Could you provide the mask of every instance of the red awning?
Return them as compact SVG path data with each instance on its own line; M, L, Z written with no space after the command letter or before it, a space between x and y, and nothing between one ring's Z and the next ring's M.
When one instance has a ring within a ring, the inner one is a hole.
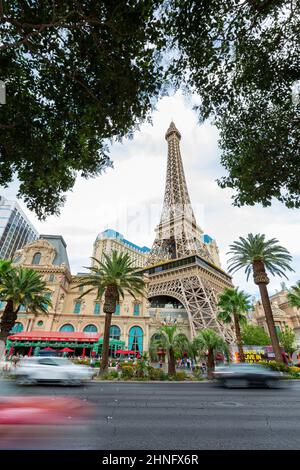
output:
M133 355L138 354L134 351L124 350L117 350L116 353L121 354L127 355L131 354L135 354Z
M14 340L45 341L72 341L89 342L93 343L98 341L101 335L100 333L95 333L73 332L53 332L45 331L37 332L39 331L27 332L22 332L13 334L8 337L8 339L14 341Z

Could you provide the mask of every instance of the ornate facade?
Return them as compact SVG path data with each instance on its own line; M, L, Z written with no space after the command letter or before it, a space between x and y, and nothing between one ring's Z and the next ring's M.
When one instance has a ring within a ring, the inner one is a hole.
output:
M50 297L53 306L48 308L48 315L42 314L34 315L21 309L13 332L69 332L102 334L104 329L103 302L96 299L96 293L89 293L81 299L79 298L83 291L77 287L79 275L72 275L70 270L65 241L61 236L42 235L41 238L27 245L16 254L16 265L20 265L37 270L42 276L51 292ZM189 335L189 324L186 312L182 308L177 316L178 308L172 305L166 306L151 306L146 297L141 297L136 301L129 295L125 295L125 299L118 304L116 312L112 319L111 338L122 341L126 349L137 349L147 352L150 339L161 325L164 320L171 321L177 317L177 322L183 332Z
M277 331L284 331L285 326L287 326L294 330L296 337L297 346L300 347L300 310L295 307L291 306L287 298L288 290L284 287L280 292L276 292L274 295L270 296L270 300L275 324ZM251 316L251 321L256 324L264 328L264 329L268 334L268 329L267 324L265 318L263 307L260 300L254 304L254 308L253 312Z

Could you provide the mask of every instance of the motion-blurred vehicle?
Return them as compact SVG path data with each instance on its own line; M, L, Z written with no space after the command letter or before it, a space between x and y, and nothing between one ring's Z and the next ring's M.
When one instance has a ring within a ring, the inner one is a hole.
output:
M70 440L80 439L84 433L91 432L90 427L91 420L94 413L94 406L85 400L73 398L56 396L0 396L0 449L37 449L67 447Z
M260 364L238 363L240 364L233 364L226 366L216 368L213 375L219 384L227 388L239 388L258 387L262 386L270 388L277 388L281 386L281 380L284 374L283 373L274 371Z
M82 365L76 365L66 358L60 357L31 357L20 360L12 374L16 378L16 382L20 385L31 385L44 382L59 383L66 385L80 385L85 382L91 380L95 373L95 372L92 368Z

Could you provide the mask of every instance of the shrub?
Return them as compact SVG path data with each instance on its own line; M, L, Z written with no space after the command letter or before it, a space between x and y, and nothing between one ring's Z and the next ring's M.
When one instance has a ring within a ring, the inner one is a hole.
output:
M159 369L151 368L149 370L149 376L151 380L160 380L161 372L164 372Z
M176 372L174 379L177 381L184 381L186 378L186 373L183 371L178 371L180 372Z
M90 363L89 359L74 359L71 361L75 364L84 365L89 365Z
M159 380L168 380L169 378L168 374L164 372L161 370L160 371Z
M110 375L112 379L118 378L119 376L118 372L116 371L111 371L109 375Z
M134 377L134 369L133 367L128 365L125 365L121 367L122 375L123 378L130 378Z
M149 367L148 372L149 370L149 376L150 380L167 380L168 378L168 376L163 370L154 368L153 367Z
M300 374L300 368L296 366L293 366L289 367L289 372L293 373L294 374Z
M106 374L101 375L101 379L104 380L110 380L111 378L109 373L104 373Z
M123 370L124 368L127 369L129 368L133 370L134 369L134 365L126 362L122 362L124 363L120 364L120 369Z
M196 366L193 370L193 376L198 379L203 378L202 375L201 368L198 366Z
M259 363L270 368L275 371L285 372L289 372L289 367L285 364L274 361L260 361Z
M135 376L139 378L147 377L146 376L146 374L144 370L139 368L137 368L135 372Z

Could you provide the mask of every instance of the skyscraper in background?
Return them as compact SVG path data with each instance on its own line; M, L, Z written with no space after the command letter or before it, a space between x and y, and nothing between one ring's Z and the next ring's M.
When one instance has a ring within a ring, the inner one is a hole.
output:
M17 202L8 200L1 196L0 197L0 259L12 259L14 255L15 251L39 237L38 233L26 216Z

